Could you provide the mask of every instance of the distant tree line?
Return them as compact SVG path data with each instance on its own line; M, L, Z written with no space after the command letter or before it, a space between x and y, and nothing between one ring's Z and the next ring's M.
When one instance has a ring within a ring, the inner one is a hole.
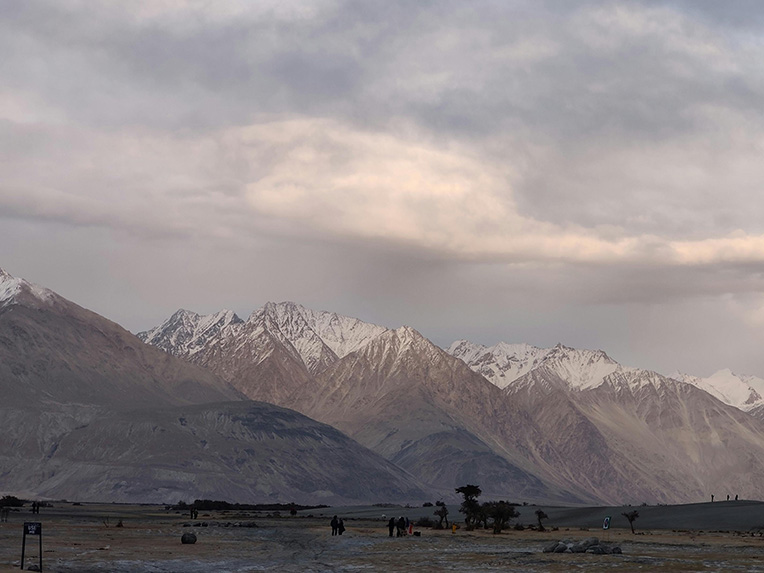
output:
M23 500L11 495L7 495L0 498L0 507L23 507L29 500Z
M490 520L494 533L499 533L508 526L510 520L520 516L515 508L518 504L502 501L492 501L480 503L478 499L482 492L478 485L467 484L454 490L463 496L463 501L459 511L465 515L465 523L468 530L482 526L488 529Z
M197 499L192 504L188 504L183 501L178 502L172 509L179 510L186 510L192 508L203 511L227 510L272 511L293 511L314 509L327 508L327 505L302 505L294 503L251 504L231 503L226 501L205 499L201 500Z

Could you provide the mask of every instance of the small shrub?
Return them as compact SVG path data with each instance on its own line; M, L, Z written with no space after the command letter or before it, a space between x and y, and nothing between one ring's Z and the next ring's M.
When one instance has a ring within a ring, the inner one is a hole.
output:
M436 524L436 522L428 517L424 516L419 519L414 525L417 527L429 528L433 528Z
M433 503L429 502L424 502L422 506L423 507L433 507Z
M516 523L514 526L514 530L519 531L524 531L525 529L525 527L520 523Z

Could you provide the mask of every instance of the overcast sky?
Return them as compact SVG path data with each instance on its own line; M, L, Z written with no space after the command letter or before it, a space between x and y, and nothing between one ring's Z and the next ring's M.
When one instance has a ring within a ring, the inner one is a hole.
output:
M764 377L764 3L757 0L595 1L363 1L49 0L4 0L0 8L0 268L42 285L135 331L151 328L180 307L204 313L229 307L244 317L267 301L290 300L393 327L409 324L441 346L461 337L489 345L500 341L599 348L626 365L706 376L721 368Z

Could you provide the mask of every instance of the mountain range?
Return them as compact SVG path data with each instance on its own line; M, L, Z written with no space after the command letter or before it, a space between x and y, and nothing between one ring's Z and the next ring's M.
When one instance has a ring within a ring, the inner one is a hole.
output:
M228 311L202 316L182 310L157 327L138 335L142 340L213 371L252 399L265 400L296 410L330 424L442 492L460 483L478 483L489 494L523 498L588 502L662 502L698 500L725 490L752 497L762 483L764 426L753 408L745 411L698 385L645 370L622 366L601 351L577 350L560 345L549 349L502 343L490 348L459 340L443 351L412 328L388 329L332 313L313 311L293 303L268 303L245 320Z
M8 438L0 444L0 491L87 500L167 502L201 497L243 502L362 503L385 501L416 501L454 495L455 486L478 483L488 497L538 502L599 503L685 502L730 494L756 498L764 485L764 421L761 417L761 379L724 374L704 379L676 374L670 377L646 370L622 366L602 352L556 346L547 350L524 344L487 347L460 340L443 350L409 326L392 329L291 303L268 303L244 319L226 310L206 316L180 309L159 326L136 335L54 293L0 271L0 416Z

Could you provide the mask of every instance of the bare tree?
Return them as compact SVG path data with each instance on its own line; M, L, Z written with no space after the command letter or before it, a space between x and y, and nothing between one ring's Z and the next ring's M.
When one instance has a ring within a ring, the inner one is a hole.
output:
M631 527L631 530L634 535L635 532L633 523L639 516L639 512L635 510L634 511L621 513L623 516L627 518Z
M538 508L535 512L538 522L539 531L545 531L545 527L544 529L542 522L542 519L548 519L548 517L546 513L542 510Z

